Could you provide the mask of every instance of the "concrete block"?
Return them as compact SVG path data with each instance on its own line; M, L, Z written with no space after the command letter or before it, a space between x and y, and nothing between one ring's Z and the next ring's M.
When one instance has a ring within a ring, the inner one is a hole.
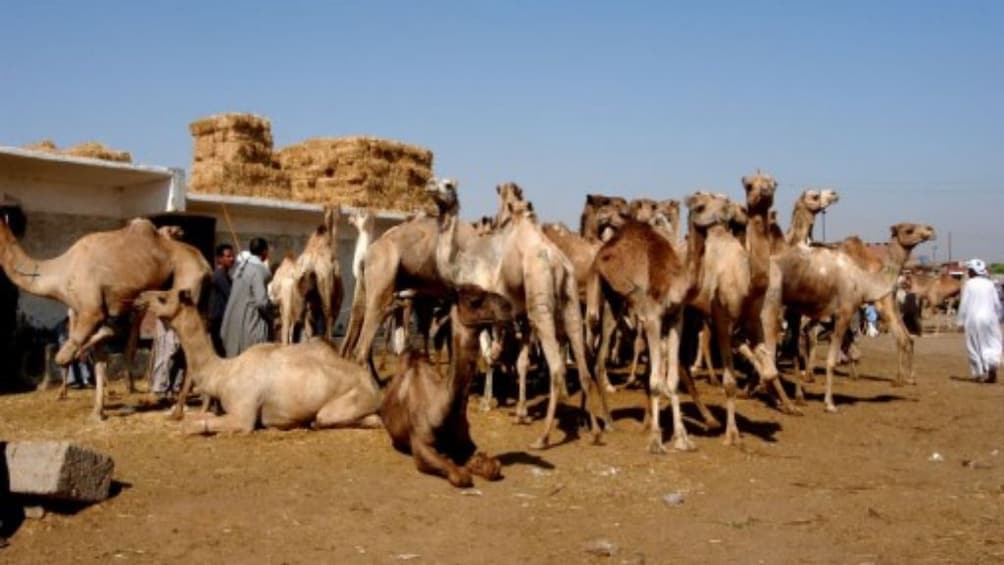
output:
M108 497L114 468L114 463L111 457L66 441L27 441L6 443L5 454L10 493L43 497L51 500L89 502L101 501Z

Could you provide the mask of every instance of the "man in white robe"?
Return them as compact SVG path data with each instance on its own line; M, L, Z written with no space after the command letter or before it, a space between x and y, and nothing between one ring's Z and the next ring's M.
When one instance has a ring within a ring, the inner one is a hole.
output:
M1000 323L1002 319L1002 307L1000 298L994 284L989 278L985 262L979 259L972 259L966 263L970 278L963 286L957 317L957 325L964 328L971 374L972 378L980 382L996 382L1002 354L1002 340Z

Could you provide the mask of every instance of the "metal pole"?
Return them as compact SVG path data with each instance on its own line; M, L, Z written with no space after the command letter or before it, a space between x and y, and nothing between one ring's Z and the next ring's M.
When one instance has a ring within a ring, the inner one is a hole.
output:
M948 234L948 262L951 263L952 261L952 234L950 231Z
M826 212L824 209L822 212L822 240L823 242L827 242L826 231Z

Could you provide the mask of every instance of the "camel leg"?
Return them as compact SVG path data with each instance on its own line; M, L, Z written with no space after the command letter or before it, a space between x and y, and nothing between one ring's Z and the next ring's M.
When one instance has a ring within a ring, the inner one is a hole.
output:
M549 437L554 425L557 405L565 380L565 364L560 345L558 344L552 311L548 308L534 313L531 323L538 338L548 367L550 386L549 396L543 431L539 438L529 446L533 449L543 449L549 446ZM591 425L593 430L598 428L595 421L595 416L590 412ZM583 394L587 394L585 388Z
M649 359L648 409L649 438L648 449L651 454L663 454L667 452L662 440L662 432L660 422L660 399L665 387L664 365L662 361L661 330L661 322L659 314L645 314L644 319L640 319L639 329L644 328L646 339L648 343Z
M890 293L875 303L876 310L889 327L897 341L898 359L898 365L897 376L893 386L901 386L905 384L916 385L913 369L913 340L903 322L892 293Z
M125 350L123 355L126 368L127 384L127 392L131 394L136 392L134 384L134 377L132 368L138 346L141 327L143 316L141 312L133 311L130 318L130 331Z
M681 451L689 451L695 449L695 446L689 438L683 420L678 391L680 376L679 350L680 344L680 336L682 328L682 315L678 315L670 327L666 343L666 354L668 358L668 374L663 390L668 394L672 410L674 430L672 440L674 449Z
M254 430L256 421L256 414L252 413L250 417L241 416L239 411L220 416L208 415L201 418L185 422L182 427L182 433L189 435L202 435L220 433L249 433Z
M847 330L850 320L850 313L841 311L836 314L834 333L831 337L828 350L826 372L825 395L824 400L825 406L825 410L830 413L836 413L837 409L833 401L832 390L833 374L841 345L841 341L835 337L841 335Z
M599 443L601 431L595 415L599 413L607 429L613 431L613 419L609 409L605 389L597 385L589 371L585 353L585 343L583 333L583 324L578 303L569 301L562 308L562 319L564 332L568 339L568 343L575 360L579 382L583 397L583 403L587 408L594 443ZM570 294L575 297L575 292Z
M93 350L94 360L95 396L94 405L91 418L99 421L106 419L103 411L104 405L105 388L107 387L107 373L108 357L107 352L103 346L100 345Z
M722 312L715 312L714 326L723 366L723 383L726 399L727 418L724 444L728 446L737 443L741 440L740 435L735 419L735 401L737 389L735 378L731 342L733 322Z
M608 301L603 302L601 321L601 331L600 342L597 354L596 365L596 371L601 387L608 392L613 392L616 390L609 381L608 370L608 364L611 354L611 347L613 335L617 325L617 321L612 308Z
M473 484L470 472L466 469L458 466L451 460L441 454L432 447L412 437L411 442L411 450L416 466L420 472L442 476L446 478L453 486L460 488L470 488Z
M172 411L169 415L170 419L178 421L183 420L184 414L184 408L193 385L193 380L191 376L191 370L186 367L184 371L181 389ZM203 412L206 412L208 407L208 397L205 397L203 406L204 406Z
M480 411L487 412L491 410L493 397L493 381L495 360L492 355L493 343L492 329L483 329L478 336L481 355L487 366L484 385L484 389L480 404Z
M315 428L359 427L364 428L377 428L382 427L382 421L376 413L380 406L379 393L375 388L357 387L348 393L331 399L319 410L313 423Z
M367 293L367 306L355 351L355 361L365 365L370 357L372 345L383 318L382 314L393 302L393 285L387 285L386 289L382 292Z
M526 386L527 375L529 368L530 347L531 337L528 333L522 337L522 342L516 363L516 367L518 376L518 395L515 420L517 424L529 424L530 420L527 409Z

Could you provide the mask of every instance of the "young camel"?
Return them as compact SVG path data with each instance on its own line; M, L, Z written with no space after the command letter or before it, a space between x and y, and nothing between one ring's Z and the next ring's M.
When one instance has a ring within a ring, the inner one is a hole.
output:
M453 352L449 374L444 377L428 360L426 355L408 351L401 359L399 372L389 386L380 410L380 415L396 449L413 455L417 469L423 472L445 476L455 487L470 487L472 473L493 481L501 478L501 465L498 460L478 451L470 436L467 414L467 401L471 381L475 371L477 344L475 337L484 327L512 320L512 305L501 296L468 286L458 289L455 307L451 309Z
M659 400L662 393L669 396L673 417L673 447L679 450L689 450L695 448L684 427L677 391L680 375L679 349L684 305L695 298L702 286L703 266L707 228L728 221L730 214L727 199L698 191L687 199L689 211L686 258L681 257L669 242L650 225L632 221L625 223L601 249L596 258L588 292L589 301L587 309L589 325L594 326L599 322L601 294L611 303L624 303L632 314L636 315L645 334L650 357L647 414L646 419L650 425L649 452L665 453L659 421Z
M145 291L136 301L137 306L146 308L165 321L178 333L188 362L188 371L197 391L219 400L226 414L188 423L182 428L185 433L252 432L259 423L262 427L288 429L309 424L316 428L357 426L362 427L380 427L380 418L376 415L381 401L379 387L365 368L340 357L330 342L322 338L292 345L265 343L256 345L234 358L221 358L216 354L202 320L188 291Z
M304 331L308 328L303 327L305 302L305 296L300 291L296 277L296 259L291 255L286 255L281 262L267 288L269 299L272 303L277 305L279 310L278 329L279 343L288 344L296 342L296 332L298 328Z
M344 294L337 249L338 245L337 225L341 214L341 207L326 207L324 213L324 222L315 231L308 240L304 250L297 260L294 277L297 282L297 289L303 299L310 289L315 289L319 298L322 321L322 337L330 337L339 314ZM306 320L305 326L312 326L312 320Z
M443 279L453 285L470 284L501 295L512 303L516 314L527 316L532 331L524 333L517 369L520 375L520 397L517 407L517 418L526 417L525 380L532 334L539 339L551 378L551 388L543 433L530 447L537 449L548 448L554 423L558 398L564 388L565 360L558 339L559 327L569 340L595 441L599 439L600 430L596 418L597 410L609 421L604 393L595 386L586 362L580 309L574 275L570 262L541 232L528 202L522 200L520 187L510 182L497 187L501 204L500 215L495 219L499 230L486 237L478 238L461 247L459 232L459 204L455 181L444 180L429 184L428 189L439 210L439 232L435 255L437 267Z
M114 319L131 313L133 299L142 291L162 288L176 272L175 287L195 277L198 283L191 283L191 290L199 293L210 272L206 260L191 262L192 254L180 252L186 245L160 233L150 221L138 218L130 221L121 229L85 235L60 256L46 260L33 259L22 249L5 221L0 221L0 263L9 279L24 292L57 300L67 305L71 312L68 339L55 356L55 363L66 367L71 361L115 334L117 330L109 323ZM102 348L97 348L98 358L95 365L95 400L92 417L103 420L104 390L106 385L107 359Z
M836 248L800 244L791 247L777 259L783 282L782 300L786 308L815 320L835 317L835 325L827 356L825 406L827 412L837 412L832 395L832 378L841 341L838 337L846 333L853 313L865 303L873 303L896 337L899 357L896 385L913 382L912 361L912 341L899 316L894 297L895 286L903 265L916 245L935 238L934 227L902 222L891 227L891 236L885 258L881 263L873 258L858 238L848 238ZM777 333L777 316L769 317L774 322Z

